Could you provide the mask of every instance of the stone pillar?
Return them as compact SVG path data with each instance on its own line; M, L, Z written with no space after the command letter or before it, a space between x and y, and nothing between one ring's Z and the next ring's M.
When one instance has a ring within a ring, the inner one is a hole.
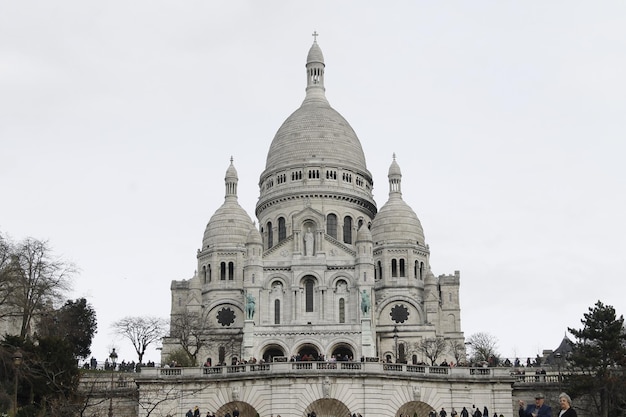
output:
M243 359L247 360L254 355L254 324L253 320L244 320L243 337L243 353L242 351Z
M365 357L373 357L376 355L375 348L375 344L373 338L372 325L371 320L368 316L368 318L361 318L361 332L362 338L361 342L362 356Z

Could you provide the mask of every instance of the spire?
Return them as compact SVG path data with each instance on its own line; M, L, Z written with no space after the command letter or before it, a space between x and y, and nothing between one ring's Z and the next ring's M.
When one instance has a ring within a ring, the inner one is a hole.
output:
M227 170L225 176L225 196L226 200L231 199L237 200L237 191L238 175L233 163L233 158L231 155L230 161L230 165Z
M306 66L307 76L307 82L305 102L312 100L319 100L326 101L325 95L324 78L324 69L325 67L323 54L318 44L316 39L319 35L314 31L312 35L314 37L314 41L308 53Z
M401 178L402 176L400 168L396 161L396 155L397 154L393 153L393 160L391 164L388 172L389 184L389 194L390 198L394 196L401 196Z

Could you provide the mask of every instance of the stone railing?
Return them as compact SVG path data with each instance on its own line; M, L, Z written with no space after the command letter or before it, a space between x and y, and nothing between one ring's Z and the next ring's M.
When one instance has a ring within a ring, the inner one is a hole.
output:
M558 383L562 381L562 375L556 374L527 374L529 375L521 374L512 374L512 376L515 380L515 383L525 384L548 383Z
M259 364L247 364L228 366L198 367L188 368L143 368L137 377L142 378L204 378L215 379L245 376L255 376L280 373L298 376L325 374L333 374L356 375L365 373L372 374L385 374L394 375L403 374L409 377L416 377L425 376L444 379L451 376L456 377L478 378L491 377L511 377L509 370L502 368L439 367L435 366L403 364L372 362L279 362Z

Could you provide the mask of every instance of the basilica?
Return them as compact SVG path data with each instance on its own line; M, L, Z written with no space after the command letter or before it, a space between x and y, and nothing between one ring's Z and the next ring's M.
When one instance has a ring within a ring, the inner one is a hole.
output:
M430 267L430 252L420 220L413 209L403 200L401 162L389 151L388 198L380 208L372 193L374 183L360 141L349 123L329 103L325 94L325 61L320 47L315 40L306 57L306 91L303 102L279 127L269 147L265 167L259 178L259 193L254 222L238 202L238 174L232 158L226 170L224 202L208 221L197 254L197 268L193 278L171 282L171 329L163 343L162 362L181 349L197 358L197 364L219 365L255 361L270 363L302 360L372 362L411 364L438 361L457 362L465 358L464 337L461 327L459 295L460 273L435 276ZM440 350L433 357L426 357L424 346L427 341L439 341Z

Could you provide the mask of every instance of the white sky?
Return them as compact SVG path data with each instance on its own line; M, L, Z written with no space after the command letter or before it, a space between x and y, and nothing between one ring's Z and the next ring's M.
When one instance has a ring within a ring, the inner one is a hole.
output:
M306 57L315 29L326 61L326 94L332 106L348 120L361 140L375 185L375 198L380 208L388 198L387 172L394 151L403 173L403 195L422 221L435 275L461 270L462 329L467 337L481 330L497 337L502 355L526 357L558 346L568 327L580 327L580 318L598 299L615 307L619 315L625 313L626 198L624 156L626 149L626 2L541 2L475 1L467 2L269 1L0 1L0 231L18 240L28 236L49 240L56 252L80 267L71 298L85 296L97 311L99 327L92 351L102 361L114 345L124 360L137 359L131 346L113 335L109 324L127 315L170 315L170 281L191 278L207 220L223 202L225 172L232 154L239 174L239 202L253 218L259 179L274 132L304 99ZM150 350L147 359L158 360L158 351Z

